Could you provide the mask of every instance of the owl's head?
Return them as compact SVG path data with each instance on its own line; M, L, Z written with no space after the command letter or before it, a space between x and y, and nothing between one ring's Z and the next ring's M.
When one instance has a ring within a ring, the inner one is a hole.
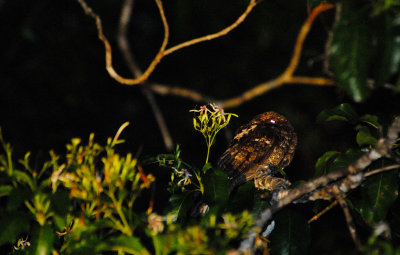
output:
M255 123L259 123L277 125L290 125L290 123L286 117L273 111L269 111L255 116L251 122Z

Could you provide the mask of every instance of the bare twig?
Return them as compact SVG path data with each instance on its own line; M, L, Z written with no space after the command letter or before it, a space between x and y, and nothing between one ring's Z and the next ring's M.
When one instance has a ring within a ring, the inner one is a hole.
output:
M169 26L167 22L161 0L155 0L159 11L164 29L164 38L161 46L157 54L143 74L133 79L124 78L116 72L112 65L112 52L110 44L106 36L104 35L100 17L88 6L84 0L76 0L80 3L86 14L95 19L98 32L98 36L105 46L106 64L106 69L111 77L122 84L129 85L137 85L147 80L149 76L154 70L164 56L183 48L209 40L224 36L241 24L249 14L256 4L256 0L250 0L248 6L243 14L231 25L216 33L208 35L185 42L175 46L167 50L166 49L169 39ZM127 13L123 13L122 18L128 17ZM129 2L125 2L125 6L133 5Z
M400 168L400 165L398 164L394 164L396 165L392 165L376 169L365 173L364 176L367 177L371 176L375 174L381 173L382 172L391 170L395 169Z
M252 10L257 4L258 2L255 0L250 0L250 1L246 9L243 13L234 23L227 27L216 33L193 39L179 44L170 48L165 51L165 55L167 55L176 51L183 48L196 44L206 41L215 39L223 36L229 33L230 32L242 23L247 17Z
M134 77L138 77L142 75L143 72L140 69L137 65L135 61L126 36L132 12L134 0L126 0L123 5L121 11L119 22L119 26L117 39L119 48L129 68L134 75Z
M308 222L310 224L312 222L317 220L318 219L324 214L328 211L333 207L338 204L338 201L336 200L334 201L329 205L321 211L312 217Z
M109 42L107 38L104 34L100 17L88 6L84 0L76 0L80 3L86 14L95 19L99 38L103 43L105 47L105 51L106 69L110 76L120 83L127 85L136 85L142 83L147 80L149 76L164 56L164 52L168 42L169 38L169 27L165 15L161 0L155 0L160 14L164 29L164 36L162 44L157 54L153 60L143 74L136 78L132 79L125 78L121 76L117 73L113 67L112 62L112 50Z
M207 35L202 37L187 41L170 48L166 49L169 38L169 27L165 15L161 0L155 0L159 11L164 28L164 38L159 51L144 73L138 71L139 69L134 62L128 64L134 71L136 78L132 79L125 78L119 75L112 66L112 55L110 43L103 32L100 17L88 6L84 0L76 0L80 3L86 14L95 19L99 38L103 43L105 47L106 61L106 69L111 77L122 84L129 85L136 85L145 82L164 56L181 49L192 45L224 36L230 32L243 22L258 3L256 0L251 0L242 15L233 23L229 26L216 33ZM222 106L226 108L232 108L263 94L270 90L286 84L297 83L324 86L330 86L336 83L332 80L321 77L308 77L292 76L299 62L303 44L313 22L318 14L334 7L333 5L325 3L313 9L300 31L295 46L293 55L288 66L285 70L282 75L270 81L262 83L238 96L224 100L212 100L218 102ZM153 84L148 87L154 92L163 95L169 94L190 99L197 102L210 102L211 98L189 89L169 86L160 84ZM121 17L120 33L126 34L127 21L129 21L131 1L126 1ZM127 40L119 42L121 49L126 49L128 45Z
M361 251L362 250L362 246L360 241L357 235L355 225L351 215L347 204L340 191L337 188L338 193L336 196L336 198L342 209L345 216L345 219L351 236L356 247L358 251Z
M166 85L157 83L152 83L150 86L151 90L161 95L173 95L189 99L195 102L202 102L207 103L212 102L216 102L219 100L215 100L198 92L189 89L173 86Z
M304 41L310 29L313 22L319 13L328 10L334 7L334 5L325 3L320 5L312 10L306 21L301 28L297 38L296 43L294 48L294 52L289 64L285 70L281 75L274 79L270 81L261 84L245 92L241 95L233 98L222 101L221 104L224 108L228 108L235 107L241 104L265 93L270 90L281 86L285 84L292 83L305 83L317 85L333 85L336 83L334 81L324 78L320 77L316 78L304 77L294 77L293 75L298 65L301 54Z
M293 74L298 65L304 41L310 29L313 22L318 14L334 7L332 4L322 4L313 10L302 27L296 41L293 55L288 66L281 75L274 79L260 84L244 92L238 96L224 100L213 100L219 103L222 107L227 108L237 107L243 103L248 101L269 91L285 84L291 84L295 83L302 84L306 84L324 86L331 86L336 83L332 80L321 77L311 77L293 76ZM152 85L151 89L159 94L166 95L168 94L192 99L197 102L209 102L210 98L192 90L176 87L171 87L157 84L159 85Z
M246 252L252 252L254 245L254 241L256 237L268 220L270 220L275 213L287 205L308 195L303 201L312 197L313 193L322 189L326 192L320 193L327 196L314 196L315 199L320 198L328 198L331 193L331 188L337 187L343 194L359 186L364 179L364 175L363 170L374 161L383 157L390 157L390 151L400 132L400 117L397 117L389 128L388 130L387 137L379 139L375 148L363 155L347 167L343 169L327 174L307 183L301 185L297 188L289 190L282 190L277 194L278 201L269 208L263 211L259 216L252 230L246 239L242 241L240 249Z
M170 134L164 118L158 105L156 102L154 95L150 89L149 90L147 86L144 86L142 90L152 109L154 115L163 138L164 144L166 148L168 151L172 151L173 147L173 141Z
M119 137L124 129L129 125L129 122L126 122L122 124L118 130L112 141L112 143L116 143L117 142Z
M121 12L119 25L118 36L118 44L124 58L130 70L135 77L140 77L143 73L137 65L135 61L127 39L126 33L130 19L132 11L133 4L133 0L126 0L123 5ZM151 90L149 89L148 84L144 84L141 88L143 93L150 105L162 135L165 147L170 152L173 148L173 142L164 118L161 111Z

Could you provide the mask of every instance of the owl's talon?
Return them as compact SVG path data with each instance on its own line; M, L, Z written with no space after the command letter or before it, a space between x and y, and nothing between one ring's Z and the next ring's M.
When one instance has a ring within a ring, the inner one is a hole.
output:
M254 183L256 188L260 190L276 191L281 190L288 189L291 184L288 180L282 178L274 177L270 175L267 175L257 178L254 179Z

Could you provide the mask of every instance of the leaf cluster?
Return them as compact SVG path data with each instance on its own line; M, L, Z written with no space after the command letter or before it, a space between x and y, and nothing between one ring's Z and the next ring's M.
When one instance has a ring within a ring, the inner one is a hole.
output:
M385 87L398 92L400 89L400 82L399 71L400 60L399 56L400 52L400 28L399 1L394 1L378 0L366 2L358 1L341 1L337 5L337 19L332 31L332 36L328 46L329 64L339 83L338 85L350 95L354 101L359 102L364 101L371 95L371 88L376 88Z
M358 189L348 194L346 199L351 208L352 212L360 226L373 229L390 220L388 215L398 199L399 183L399 173L398 168L387 172L382 172L369 176L368 172L378 169L383 169L396 163L395 159L399 154L398 144L392 149L393 159L381 159L374 162L366 168L366 176L368 176ZM343 121L352 126L356 132L355 140L358 148L350 148L344 152L334 151L325 152L317 161L315 165L315 175L318 176L344 168L354 161L366 152L374 148L379 138L383 136L382 132L383 128L379 121L377 116L368 114L360 116L356 112L352 106L348 104L342 104L332 109L324 110L318 117L317 122ZM390 244L386 242L380 243L380 241L376 243L378 234L373 237L366 246L375 251L375 245L381 247L377 250L386 249L392 250L387 254L397 254ZM393 225L393 230L396 234L396 225ZM373 252L368 254L377 254Z

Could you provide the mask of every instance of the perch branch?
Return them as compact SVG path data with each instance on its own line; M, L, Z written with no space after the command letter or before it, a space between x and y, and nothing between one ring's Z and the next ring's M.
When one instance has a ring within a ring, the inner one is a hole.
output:
M254 241L257 235L268 221L270 220L275 213L287 205L298 200L307 195L312 194L306 200L308 201L311 196L320 189L328 189L333 184L338 181L340 182L334 186L338 187L341 192L345 193L359 186L364 179L364 175L363 170L374 161L383 157L390 157L390 151L400 132L400 117L397 117L390 126L387 133L387 137L379 139L375 148L363 155L354 162L345 168L328 174L315 179L296 188L289 190L282 190L277 195L278 201L270 207L263 211L259 216L254 225L252 230L246 239L242 241L240 249L248 253L253 251Z
M396 165L392 165L376 169L369 171L364 174L365 179L366 178L375 174L378 174L383 172L388 171L395 169L400 168L400 165L398 164L394 164ZM313 216L308 222L309 223L310 223L317 220L319 218L325 213L333 207L338 204L338 200L336 200L334 201L320 212Z
M142 72L135 62L134 58L127 39L126 33L130 19L132 11L133 5L134 0L126 0L123 5L121 12L117 39L120 50L130 70L134 77L140 77L142 74ZM150 105L154 115L162 136L166 149L170 152L173 148L173 142L164 118L155 98L152 91L149 89L148 84L144 84L144 86L141 86L142 92Z

